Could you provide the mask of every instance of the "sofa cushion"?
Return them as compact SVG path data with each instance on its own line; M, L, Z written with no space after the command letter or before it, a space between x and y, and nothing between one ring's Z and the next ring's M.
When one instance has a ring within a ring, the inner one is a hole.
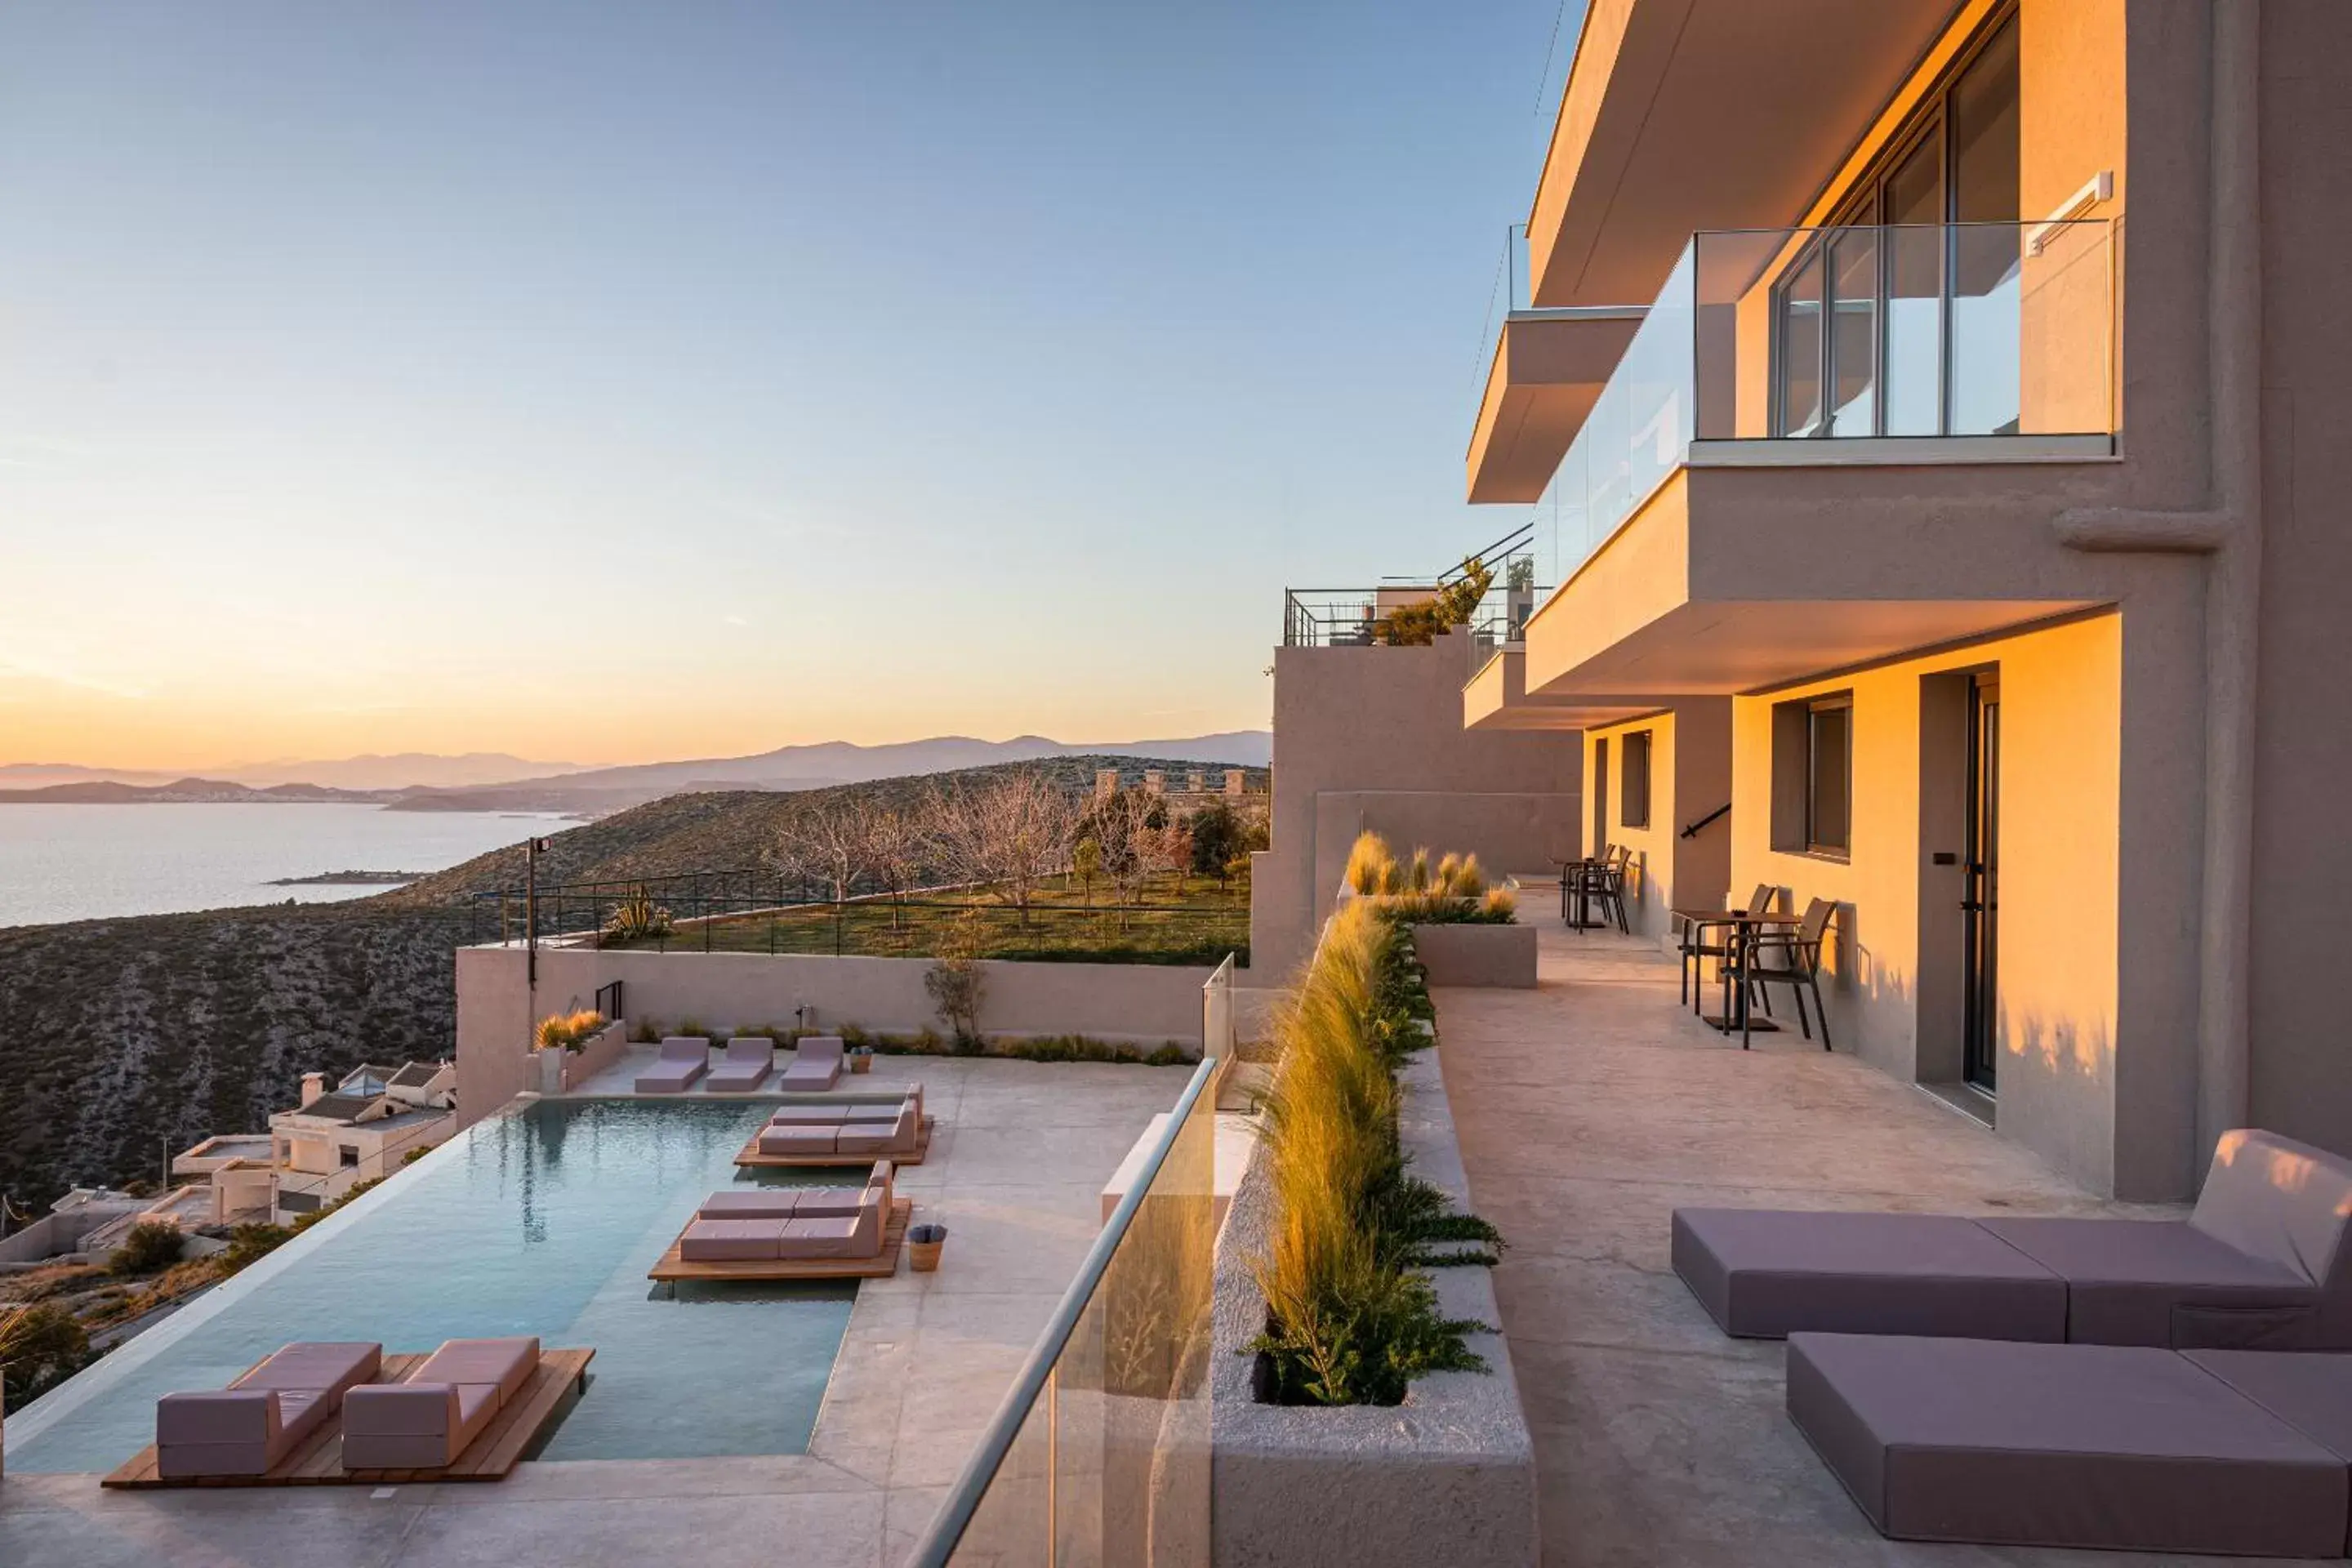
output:
M714 1193L703 1202L698 1211L701 1217L715 1219L792 1218L803 1189L789 1187L767 1187L754 1186Z
M244 1389L259 1388L339 1391L378 1376L381 1366L381 1344L364 1342L299 1342L285 1346L236 1380L232 1386Z
M880 1153L895 1146L898 1135L896 1125L889 1121L849 1121L842 1124L836 1147L841 1152Z
M457 1387L446 1382L372 1384L352 1393L346 1402L344 1426L347 1447L354 1437L449 1434L460 1424ZM383 1468L379 1461L373 1460L364 1468Z
M1796 1333L1789 1343L1787 1404L1791 1417L1878 1530L1898 1539L2178 1552L2326 1556L2341 1552L2348 1512L2345 1464L2339 1458L2176 1352L2143 1348Z
M852 1256L858 1238L858 1221L853 1216L834 1217L797 1217L786 1223L777 1255L782 1258L836 1258Z
M2305 1342L2317 1291L2301 1274L2284 1265L2250 1256L2183 1222L2042 1216L1984 1219L1982 1227L2066 1281L2066 1339L2080 1343L2180 1348L2248 1346L2295 1348Z
M2352 1461L2352 1354L2266 1352L2237 1350L2194 1350L2182 1352L2184 1357L2351 1465Z
M830 1153L835 1151L839 1131L838 1126L826 1125L770 1124L760 1135L758 1142L760 1151L764 1153L785 1155L801 1155Z
M404 1382L420 1384L444 1382L461 1386L469 1384L495 1384L502 1398L511 1398L528 1383L540 1357L540 1341L535 1337L449 1340L410 1372Z
M162 1396L156 1406L156 1438L159 1445L242 1444L263 1447L278 1441L283 1424L278 1392L267 1389L174 1392Z
M778 1244L786 1218L761 1218L698 1219L688 1226L679 1241L681 1260L711 1262L772 1259L779 1256Z
M812 1187L801 1189L793 1218L853 1218L864 1200L865 1189L851 1187Z
M1676 1209L1672 1215L1672 1260L1675 1270L1725 1331L1739 1337L1780 1337L1801 1330L1835 1332L1966 1335L1982 1339L2061 1341L2065 1331L2066 1288L2053 1274L1964 1217L1939 1215L1748 1209Z
M837 1125L846 1119L851 1108L841 1104L789 1104L778 1108L770 1118L769 1125Z
M2352 1247L2345 1245L2347 1225L2352 1225L2352 1161L2271 1132L2237 1129L2221 1137L2189 1226L2242 1253L2295 1269L2322 1289L2317 1347L2352 1351Z

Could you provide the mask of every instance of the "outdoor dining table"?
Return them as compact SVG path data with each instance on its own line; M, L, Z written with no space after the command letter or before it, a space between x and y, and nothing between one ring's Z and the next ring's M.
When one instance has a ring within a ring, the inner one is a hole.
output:
M1802 917L1786 912L1754 913L1744 910L1679 908L1670 910L1671 917L1681 926L1696 929L1702 935L1710 927L1730 927L1732 945L1740 950L1734 965L1719 965L1718 973L1727 992L1726 1006L1719 1014L1700 1013L1703 1021L1721 1032L1776 1032L1779 1026L1773 1020L1751 1018L1748 985L1739 985L1736 1001L1730 997L1729 969L1736 966L1744 972L1753 966L1748 953L1769 931L1800 925Z

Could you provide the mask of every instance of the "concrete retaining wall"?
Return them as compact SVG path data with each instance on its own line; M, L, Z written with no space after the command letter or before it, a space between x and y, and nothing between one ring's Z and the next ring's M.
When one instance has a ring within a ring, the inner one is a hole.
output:
M468 1123L497 1110L517 1093L541 1089L529 1038L535 1022L551 1013L591 1006L599 986L623 980L631 1026L650 1018L671 1031L689 1017L713 1032L786 1030L795 1024L898 1033L944 1029L923 983L931 961L865 957L541 949L536 988L526 984L526 953L516 947L472 947L456 953L458 1102L461 1120ZM1150 1047L1173 1041L1196 1047L1202 1037L1202 989L1213 971L1205 967L987 961L980 1020L984 1036L1009 1038L1075 1034Z
M1532 988L1537 984L1538 946L1535 927L1517 924L1444 923L1414 925L1411 928L1416 955L1427 973L1427 983L1433 986Z
M1215 1268L1213 1371L1213 1561L1221 1568L1328 1563L1357 1568L1423 1568L1433 1563L1531 1568L1539 1559L1534 1457L1506 1343L1499 1333L1473 1334L1468 1342L1491 1371L1432 1374L1414 1383L1402 1406L1329 1408L1260 1405L1251 1396L1252 1358L1239 1352L1264 1327L1265 1308L1249 1267L1269 1232L1272 1205L1265 1161L1259 1158L1241 1184L1220 1241ZM1406 1100L1401 1131L1415 1173L1472 1205L1434 1049L1420 1053L1403 1074ZM1488 1269L1452 1268L1432 1271L1445 1314L1499 1326L1500 1317Z

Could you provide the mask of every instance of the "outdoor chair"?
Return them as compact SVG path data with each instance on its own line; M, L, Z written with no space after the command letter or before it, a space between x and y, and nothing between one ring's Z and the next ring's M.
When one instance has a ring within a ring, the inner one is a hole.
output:
M342 1407L349 1392L380 1373L382 1345L371 1342L296 1342L281 1348L224 1390L168 1394L159 1401L156 1411L156 1474L166 1479L264 1476Z
M720 1064L709 1072L703 1087L709 1092L756 1092L774 1067L774 1041L765 1037L740 1036L730 1038L723 1047Z
M1789 1341L1785 1399L1790 1416L1876 1529L1893 1538L1969 1543L2327 1558L2346 1555L2352 1435L2352 1356L1801 1333Z
M2236 1130L2221 1136L2198 1203L2187 1221L2053 1216L1994 1217L1755 1209L1676 1209L1671 1216L1671 1259L1676 1272L1723 1330L1735 1337L1776 1338L1801 1331L2074 1342L2179 1349L2352 1350L2352 1162L2263 1131Z
M1733 986L1751 987L1769 1001L1770 984L1790 984L1795 996L1801 1031L1810 1040L1812 1027L1807 1018L1804 998L1809 989L1819 1018L1822 1048L1829 1051L1832 1044L1819 982L1828 929L1836 913L1836 904L1817 898L1811 900L1800 923L1791 931L1733 935L1731 958L1719 969L1726 989L1727 1013ZM1749 1009L1739 1009L1743 1049L1749 1048Z
M1697 1011L1704 989L1706 961L1712 958L1719 969L1728 961L1738 936L1738 927L1689 920L1683 924L1679 940L1681 999ZM1771 884L1759 882L1748 904L1747 912L1753 915L1769 914L1778 900L1779 889ZM1769 994L1759 991L1759 999L1765 1000L1769 1017Z
M520 1394L540 1363L540 1341L535 1337L447 1341L396 1384L371 1384L353 1389L345 1400L342 1464L347 1470L441 1468L453 1463L506 1405Z
M776 1087L784 1091L809 1091L829 1089L837 1082L845 1064L845 1042L838 1037L811 1036L799 1039L793 1061L787 1066Z
M637 1093L683 1093L704 1077L709 1068L709 1040L703 1037L671 1037L664 1038L657 1060L634 1080Z

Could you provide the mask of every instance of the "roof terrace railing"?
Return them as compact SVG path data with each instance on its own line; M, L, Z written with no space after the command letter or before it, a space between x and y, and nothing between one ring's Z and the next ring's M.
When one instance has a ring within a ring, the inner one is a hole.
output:
M1786 460L1870 460L1868 449L1834 444L1875 437L1886 461L1919 460L1918 440L1962 437L2109 437L2114 428L2112 226L2104 219L1700 232L1682 254L1529 520L1551 531L1563 583L1704 443L1710 461L1769 456Z
M1210 1561L1210 1354L1214 1244L1214 1090L1219 1058L1202 1058L1134 1182L1104 1226L967 1465L908 1562L912 1568L949 1568L952 1565L1150 1563L1163 1568L1206 1568Z
M1393 579L1374 587L1289 589L1285 594L1284 647L1369 647L1384 640L1382 620L1391 610L1430 600L1465 578L1475 566L1488 571L1491 584L1465 624L1483 649L1519 640L1527 617L1549 589L1536 585L1537 528L1529 519L1491 544L1432 577Z

